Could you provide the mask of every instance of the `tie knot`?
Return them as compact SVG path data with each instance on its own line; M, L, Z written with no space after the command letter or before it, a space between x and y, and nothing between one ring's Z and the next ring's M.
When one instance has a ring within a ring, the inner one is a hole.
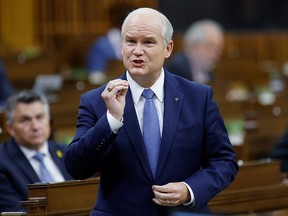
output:
M43 162L43 159L45 155L43 154L45 153L38 152L32 157L34 158L40 162Z
M154 93L149 87L148 89L144 89L142 93L142 94L145 98L147 100L148 99L152 99L154 95Z

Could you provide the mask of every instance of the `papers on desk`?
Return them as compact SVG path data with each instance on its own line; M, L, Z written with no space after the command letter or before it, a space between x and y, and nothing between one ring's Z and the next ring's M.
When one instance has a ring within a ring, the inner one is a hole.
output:
M35 80L34 84L33 89L34 90L41 93L45 95L50 103L56 102L57 101L57 97L56 93L62 88L63 80L63 79L62 75L58 74L48 74L44 75L38 75Z

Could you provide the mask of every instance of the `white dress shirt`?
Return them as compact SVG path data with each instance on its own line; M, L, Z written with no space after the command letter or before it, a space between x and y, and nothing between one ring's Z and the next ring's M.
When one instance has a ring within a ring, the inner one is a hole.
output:
M143 127L143 113L145 101L145 99L142 95L144 88L134 81L131 77L128 72L126 72L127 80L129 84L129 88L131 89L132 96L136 112L139 124L142 133ZM152 89L156 96L156 97L153 98L157 111L159 122L160 131L161 137L162 135L163 123L164 101L163 102L164 96L164 72L162 68L162 72L159 78L150 89ZM123 126L123 123L117 120L108 112L107 111L107 116L111 129L114 133L117 133L119 129Z
M145 101L145 99L142 95L143 90L145 89L132 79L132 78L128 72L126 72L127 80L129 84L129 87L131 90L133 100L141 132L143 131L143 113ZM155 93L156 97L153 98L154 103L156 107L159 121L160 133L162 138L163 123L164 107L164 84L165 74L163 68L160 76L158 79L150 88ZM108 111L107 114L108 121L112 131L116 134L123 125L123 123L114 118ZM185 203L184 204L184 205L188 205L193 204L194 200L194 194L192 190L188 184L184 182L183 182L187 187L189 191L191 196L191 200L189 202Z
M143 132L143 113L145 101L146 100L142 95L142 93L145 88L144 88L134 81L129 74L128 72L127 75L127 79L129 84L129 88L131 89L132 96L136 112L141 132ZM150 88L154 93L155 93L156 97L152 97L157 111L159 123L160 132L161 138L162 136L163 122L164 102L164 73L162 68L162 72L159 78Z
M58 167L53 160L48 148L48 144L46 141L40 150L39 148L39 152L43 153L45 156L43 159L45 165L55 182L60 182L65 181L65 180L61 172ZM40 162L33 158L37 151L29 149L19 145L20 148L35 171L38 176L40 176Z

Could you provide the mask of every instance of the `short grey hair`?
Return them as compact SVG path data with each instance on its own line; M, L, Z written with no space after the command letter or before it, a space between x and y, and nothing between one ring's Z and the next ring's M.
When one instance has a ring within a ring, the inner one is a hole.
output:
M195 22L192 24L191 25L185 33L184 38L184 45L202 42L204 42L207 40L205 32L205 29L208 27L212 27L219 31L222 35L224 31L224 30L221 24L211 19L203 19L205 20L200 20Z
M6 116L6 121L10 124L11 124L14 118L14 111L16 106L21 103L30 104L36 102L40 102L44 105L45 111L46 111L49 118L50 118L50 112L49 103L46 97L42 94L32 90L24 90L20 92L13 95L8 98L4 106L4 108Z
M140 8L135 10L134 10L128 14L128 15L123 22L121 29L121 35L122 41L124 38L124 32L126 28L126 25L129 19L134 16L137 15L148 12L153 12L154 14L158 14L163 25L162 31L162 35L164 43L164 46L167 47L170 40L171 42L173 35L173 27L171 23L165 15L158 11L154 9L150 8Z

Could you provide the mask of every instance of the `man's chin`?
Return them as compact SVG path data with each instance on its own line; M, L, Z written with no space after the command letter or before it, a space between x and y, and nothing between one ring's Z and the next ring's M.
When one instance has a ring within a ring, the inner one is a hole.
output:
M31 143L22 144L23 146L27 148L32 150L36 150L37 151L38 150L43 146L44 142L42 143L37 143L39 142L35 143L33 143L29 142Z
M141 75L145 75L146 73L144 69L142 68L138 68L132 67L134 68L128 69L128 70L131 75L136 76Z
M35 147L42 147L43 146L45 141L44 142L41 138L41 140L35 140L29 143Z

